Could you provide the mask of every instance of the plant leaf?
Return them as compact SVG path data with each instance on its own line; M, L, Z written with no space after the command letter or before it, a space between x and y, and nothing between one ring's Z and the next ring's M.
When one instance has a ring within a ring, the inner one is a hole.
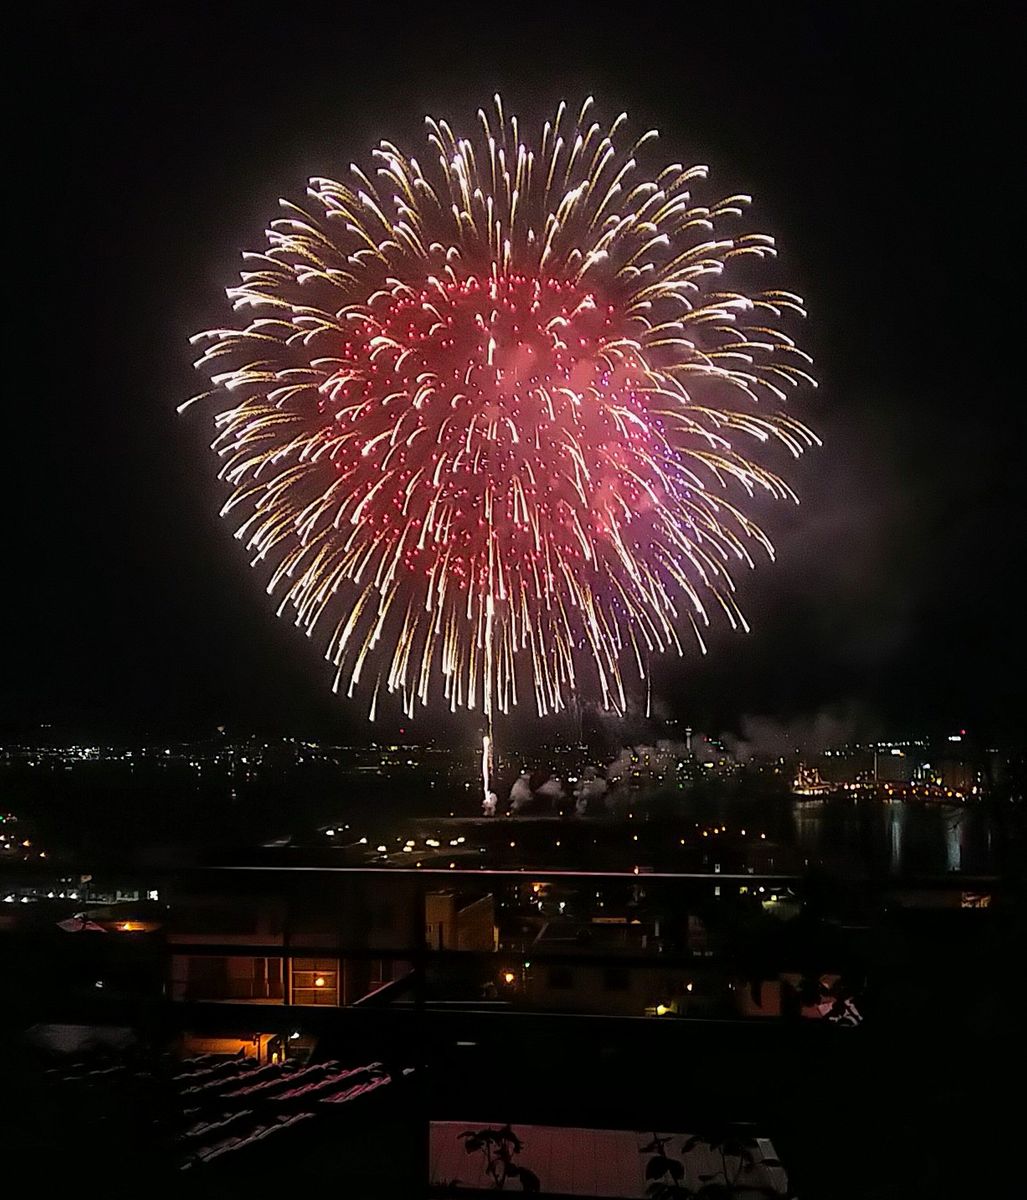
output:
M645 1173L645 1179L656 1179L667 1173L671 1160L664 1155L660 1154L650 1159L646 1166Z
M536 1193L540 1192L541 1186L538 1176L528 1168L521 1167L519 1172L521 1185L523 1191Z
M705 1184L695 1195L706 1200L725 1200L730 1197L733 1190L723 1183L715 1182Z

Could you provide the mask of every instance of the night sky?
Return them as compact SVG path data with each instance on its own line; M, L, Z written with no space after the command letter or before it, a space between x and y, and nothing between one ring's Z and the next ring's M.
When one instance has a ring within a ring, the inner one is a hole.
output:
M219 722L276 733L366 734L365 705L336 701L317 649L274 612L217 512L221 499L209 452L209 409L176 416L175 405L202 388L187 337L226 320L223 288L234 283L240 250L258 248L279 196L301 197L309 174L341 174L383 137L417 148L426 111L465 126L497 88L527 127L538 128L559 99L595 94L602 117L628 109L636 131L658 126L666 158L709 163L715 192L753 192L752 226L776 234L783 259L779 281L804 295L812 313L802 342L815 354L821 390L793 407L826 442L790 476L804 504L760 513L780 556L740 582L753 635L715 634L709 657L664 666L655 687L660 711L717 732L758 713L797 721L825 711L844 724L898 734L966 725L989 737L1017 735L1023 715L1023 402L1018 317L1021 132L1016 128L1023 26L1000 6L626 4L608 25L596 5L416 5L292 5L146 5L28 5L15 43L7 131L14 143L6 242L9 478L0 720L8 731L45 721L94 734L200 732Z

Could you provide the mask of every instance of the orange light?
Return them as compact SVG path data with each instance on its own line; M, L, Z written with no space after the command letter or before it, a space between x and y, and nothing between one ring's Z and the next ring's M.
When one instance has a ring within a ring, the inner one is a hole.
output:
M324 987L326 982L325 978L322 976L317 976L314 981L316 987Z
M511 971L508 970L504 972L502 977L504 982L509 985L515 981L516 975Z

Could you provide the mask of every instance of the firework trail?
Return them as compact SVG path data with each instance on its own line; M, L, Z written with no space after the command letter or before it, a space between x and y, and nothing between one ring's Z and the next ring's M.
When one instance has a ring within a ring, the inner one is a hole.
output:
M755 459L774 440L797 456L817 438L781 409L789 390L812 382L809 358L782 329L803 307L793 293L727 291L733 261L774 255L773 239L761 233L725 233L751 199L738 194L708 205L692 197L708 169L671 164L649 174L640 167L655 130L622 147L623 113L608 130L590 119L591 98L573 122L563 105L530 146L498 97L475 139L459 138L445 121L427 120L427 153L418 161L383 141L367 170L352 164L349 183L313 178L303 208L284 200L261 253L246 254L240 284L227 292L244 325L200 334L202 368L221 404L214 447L231 494L223 509L254 558L271 572L267 590L325 650L339 691L370 684L372 719L383 683L410 715L440 684L449 704L484 712L490 758L492 712L508 710L527 687L541 715L562 710L580 688L616 711L625 706L624 664L646 677L651 655L683 650L678 631L689 628L701 647L711 608L720 608L732 626L748 628L734 601L730 569L773 547L743 508L757 492L794 499L788 485Z

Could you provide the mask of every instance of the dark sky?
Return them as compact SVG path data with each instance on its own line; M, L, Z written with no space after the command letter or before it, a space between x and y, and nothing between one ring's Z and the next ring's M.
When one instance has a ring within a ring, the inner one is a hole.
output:
M14 42L8 126L14 145L6 242L9 368L5 400L10 480L0 721L9 729L47 720L94 732L189 730L221 721L280 732L345 732L361 726L363 709L333 701L319 656L270 606L217 512L206 412L176 417L175 405L200 388L187 337L224 319L223 288L233 282L240 249L257 248L280 195L301 196L307 175L341 173L382 137L416 147L425 111L467 121L497 88L530 125L560 98L595 94L609 117L626 107L639 128L660 127L667 156L710 163L717 186L755 193L754 225L778 236L788 282L807 298L821 390L797 409L826 442L794 475L803 507L765 514L781 557L743 582L752 636L716 635L709 658L663 669L657 687L664 709L712 730L736 725L745 714L850 713L895 732L968 724L988 735L1018 731L1023 716L1023 388L1017 347L1022 203L1019 193L1022 20L1001 5L687 4L618 5L616 21L595 5L242 5L30 4Z

